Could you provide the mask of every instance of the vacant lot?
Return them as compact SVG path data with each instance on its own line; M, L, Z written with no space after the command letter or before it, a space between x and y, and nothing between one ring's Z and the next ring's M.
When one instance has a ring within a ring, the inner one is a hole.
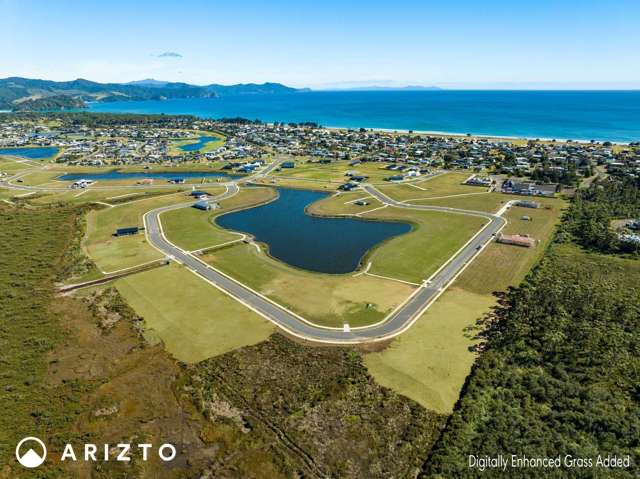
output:
M364 275L354 277L350 275L333 275L314 273L291 267L270 257L263 251L258 252L254 245L239 244L212 252L203 259L233 277L315 323L327 326L340 327L347 323L353 326L361 326L379 321L398 304L411 294L413 288L408 285Z
M115 237L114 234L117 228L143 226L143 215L148 211L157 207L188 201L190 199L183 193L161 196L91 211L87 216L87 237L84 245L88 254L101 270L108 272L134 266L163 257L161 253L147 243L144 231L136 235L123 237Z
M527 233L542 241L537 247L532 249L493 243L489 245L459 277L453 285L428 309L408 331L394 340L390 348L366 356L365 363L377 381L419 402L428 409L446 413L451 412L476 355L469 348L473 346L473 332L467 330L495 304L495 298L491 293L519 283L542 254L552 235L564 204L561 200L540 200L552 205L551 209L533 209L513 207L505 216L510 221L504 229L505 233ZM534 221L525 221L520 218L524 215L530 216Z
M357 206L351 203L344 203L351 200L366 197L366 192L350 192L321 200L309 206L309 212L313 214L326 215L352 213L358 213L361 218L375 220L393 220L413 223L413 230L406 234L392 238L372 250L365 259L364 263L372 262L369 272L415 283L419 283L431 275L480 229L488 222L482 218L466 215L429 211L420 211L389 207L377 209L381 203L371 198L366 199L372 204L365 206Z
M324 215L354 215L363 213L374 208L382 206L381 202L370 196L365 191L355 191L353 192L343 193L320 200L312 204L308 209L311 214ZM363 200L368 205L356 205L354 201Z
M429 198L453 195L473 193L478 193L486 190L486 188L465 185L461 184L472 174L468 171L453 171L419 181L409 183L397 184L389 184L380 187L380 190L392 198L399 201L405 201L423 198Z
M527 234L541 242L534 248L526 248L496 243L491 243L457 281L457 285L472 293L489 294L495 291L503 291L509 286L519 284L531 268L542 256L546 247L550 240L555 226L559 220L564 203L560 200L546 201L550 209L542 208L536 209L513 207L504 215L508 222L503 230L504 234ZM522 216L528 216L532 220L523 220Z
M438 299L409 330L394 340L391 346L382 352L371 353L365 356L365 362L370 372L380 384L391 388L415 400L428 409L445 414L450 413L459 396L460 389L469 372L475 357L468 349L474 345L473 335L464 330L474 324L475 320L491 307L494 302L491 296L471 293L458 288L450 288Z
M192 363L250 344L254 344L267 338L274 328L270 323L185 268L175 264L120 279L116 283L117 289L131 306L145 321L145 326L164 342L166 349L181 361Z
M173 210L162 214L161 219L164 232L169 241L182 248L190 251L213 246L241 238L242 235L217 226L214 222L215 217L233 210L259 204L275 198L277 194L275 189L251 187L241 189L239 193L230 198L220 202L220 208L209 211L203 211L190 207Z
M362 218L379 219L392 219L408 221L414 224L414 230L409 233L393 238L374 250L365 260L372 263L370 271L372 273L418 283L430 276L477 232L487 223L485 219L473 216L429 211L408 210L388 207L369 213L363 214Z
M365 478L372 479L417 477L418 469L437 438L445 420L443 416L423 409L413 401L377 384L367 372L357 351L349 348L302 346L276 334L267 341L208 360L188 369L194 373L191 388L194 401L202 404L205 415L215 418L225 412L230 430L241 431L244 424L250 424L241 436L252 438L267 430L272 436L279 435L280 441L270 441L276 445L295 445L287 449L286 462L297 462L296 467L289 467L287 477ZM212 477L274 477L268 474L259 476L240 473Z
M384 169L385 164L377 163L364 163L354 166L349 165L350 162L345 160L335 161L326 164L314 163L309 163L304 160L295 161L296 167L290 169L282 167L280 171L274 172L274 176L281 178L293 178L340 184L350 180L346 173L351 172L358 175L367 176L369 182L378 182L382 181L384 177L390 176L394 173Z

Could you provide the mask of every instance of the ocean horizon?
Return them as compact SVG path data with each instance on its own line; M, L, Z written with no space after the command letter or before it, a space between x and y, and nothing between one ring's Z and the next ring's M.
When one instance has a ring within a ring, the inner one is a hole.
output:
M505 137L590 141L607 141L623 143L640 141L640 91L463 90L385 91L331 91L327 90L282 94L265 94L230 96L208 99L195 98L148 101L130 101L89 104L89 111L96 112L139 113L150 114L187 114L213 119L241 117L269 122L315 122L325 127L348 128L367 128L391 130L408 130L434 133Z

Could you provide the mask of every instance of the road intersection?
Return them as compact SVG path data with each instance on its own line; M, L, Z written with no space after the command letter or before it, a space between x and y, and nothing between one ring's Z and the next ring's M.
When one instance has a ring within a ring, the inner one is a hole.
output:
M145 233L150 244L170 259L182 264L201 278L232 297L288 333L305 340L334 344L352 344L372 342L390 339L402 333L412 326L415 322L491 241L507 222L501 215L511 206L509 201L497 214L454 208L412 204L393 200L369 183L361 187L368 194L389 207L428 211L436 211L482 217L488 222L479 231L429 278L425 279L406 300L380 322L368 326L335 328L317 325L284 307L201 260L195 255L176 246L167 239L162 229L161 214L167 211L191 206L193 202L180 203L151 210L144 215ZM274 162L260 172L252 176L217 184L226 187L226 192L208 201L221 201L238 193L241 185L266 176L280 165ZM12 184L14 177L0 180L0 185L16 189L31 191L68 191L68 188L52 188Z

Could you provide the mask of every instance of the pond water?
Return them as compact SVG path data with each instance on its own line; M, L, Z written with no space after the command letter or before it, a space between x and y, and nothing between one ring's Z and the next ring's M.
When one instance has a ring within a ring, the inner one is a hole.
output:
M240 178L236 175L230 175L217 171L152 171L130 172L124 172L117 170L110 170L112 171L93 173L70 173L58 177L59 180L68 181L76 181L82 179L90 180L94 181L138 179L143 179L148 178L169 180L178 178L189 179L193 179L217 177L228 179Z
M31 159L43 159L48 158L58 153L59 149L56 147L35 147L31 148L0 148L0 155L8 155Z
M279 189L279 198L268 204L237 212L228 213L217 218L215 223L225 228L251 234L259 241L266 243L272 256L292 266L316 272L337 274L355 271L367 251L382 241L410 231L412 226L407 223L368 221L351 218L327 218L311 216L304 211L306 206L327 196L326 193L305 190Z
M200 136L198 142L184 145L180 146L179 149L187 152L198 151L208 143L210 142L219 141L219 138L210 136Z

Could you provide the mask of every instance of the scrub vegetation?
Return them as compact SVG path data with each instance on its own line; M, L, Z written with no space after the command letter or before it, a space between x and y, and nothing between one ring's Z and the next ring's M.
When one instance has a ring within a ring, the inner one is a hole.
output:
M272 443L273 454L282 458L282 467L289 477L329 477L364 478L415 477L421 460L432 445L444 423L445 417L425 410L416 403L377 384L367 373L359 353L350 348L301 346L277 334L267 341L202 362L191 369L193 396L207 417L224 417L228 425L228 436L214 433L208 436L225 440L225 451L236 449L235 438L244 430L246 436L260 436L280 438Z

